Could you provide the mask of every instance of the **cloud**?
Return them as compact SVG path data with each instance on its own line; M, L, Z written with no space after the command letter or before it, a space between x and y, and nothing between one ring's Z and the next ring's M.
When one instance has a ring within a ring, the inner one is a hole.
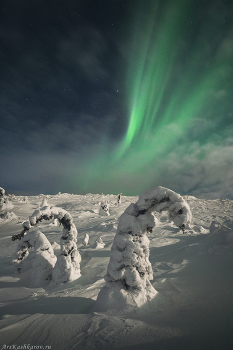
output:
M157 178L157 181L183 194L188 194L203 198L213 199L218 198L233 198L233 139L227 139L220 144L208 143L204 145L201 145L197 142L193 142L190 146L184 145L173 150L164 160L160 160L158 164L160 168L160 173Z

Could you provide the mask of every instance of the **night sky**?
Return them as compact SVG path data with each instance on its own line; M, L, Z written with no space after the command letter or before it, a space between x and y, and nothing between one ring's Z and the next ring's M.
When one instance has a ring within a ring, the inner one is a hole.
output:
M188 194L203 198L233 198L233 2L221 0L202 1L198 0L102 0L55 0L2 0L0 7L0 97L1 103L0 122L0 185L9 193L29 195L34 194L53 194L64 192L79 194L94 193L137 195L155 186L165 186L183 195Z

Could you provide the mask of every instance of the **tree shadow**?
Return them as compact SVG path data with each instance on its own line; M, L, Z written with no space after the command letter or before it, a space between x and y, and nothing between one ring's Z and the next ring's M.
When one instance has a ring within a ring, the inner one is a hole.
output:
M155 342L137 344L130 346L125 346L118 348L121 350L153 350L157 349L162 350L193 350L229 350L232 338L223 339L219 341L214 338L206 338L203 334L199 334L191 337L189 336L181 336L168 338L154 341Z
M161 305L161 312L156 313L146 314L145 318L147 322L166 326L175 327L186 330L189 335L171 339L167 339L148 344L143 344L143 349L179 349L228 350L230 342L233 340L232 328L233 322L233 294L230 292L233 290L232 269L232 252L227 250L220 242L217 235L203 234L187 235L189 234L181 234L174 237L180 240L176 243L159 247L151 247L149 259L153 267L154 278L152 283L155 289L159 292L154 301L155 305L163 299L168 301L168 307ZM209 248L217 243L222 251L218 254L211 254ZM141 349L139 344L131 349Z
M205 241L208 245L209 235L205 234L199 234L194 236L181 234L179 235L172 236L167 236L167 238L175 238L180 240L177 243L171 242L172 243L167 245L156 247L150 247L150 255L149 259L152 265L156 262L160 260L162 256L169 262L170 262L175 259L179 256L181 256L186 259L190 260L190 255L187 249L192 246L193 246L192 250L196 250L196 253L199 253L201 248L202 249L202 251L205 246ZM199 243L201 243L200 247Z
M83 314L88 313L88 312L95 302L93 299L80 297L50 297L44 298L43 297L33 300L28 299L23 301L19 301L0 307L0 314L1 320L4 315L38 314Z
M91 256L92 257L110 257L111 255L111 251L109 250L90 250L89 253Z

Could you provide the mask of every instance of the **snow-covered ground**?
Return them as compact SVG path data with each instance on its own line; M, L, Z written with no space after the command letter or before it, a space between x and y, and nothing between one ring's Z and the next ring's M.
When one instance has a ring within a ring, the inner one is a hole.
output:
M105 284L104 279L111 253L111 248L116 231L119 217L130 204L136 202L138 198L122 196L121 203L117 205L117 196L60 194L55 196L47 196L47 204L63 208L71 214L78 232L77 247L81 257L81 277L72 282L52 286L48 281L36 289L31 283L32 266L35 256L33 249L24 261L24 267L18 275L14 261L19 241L12 241L11 237L22 232L22 224L42 203L43 195L37 196L8 198L14 207L8 210L8 215L4 209L0 214L0 329L0 349L26 348L48 349L57 350L86 349L90 350L103 349L124 349L209 350L231 350L233 341L233 201L220 199L214 200L203 200L192 197L184 197L191 209L193 217L193 227L183 232L168 221L167 213L155 214L158 220L153 232L147 234L150 241L150 259L154 277L152 284L157 293L151 309L143 308L136 310L110 310L103 312L93 312L94 304L100 290ZM56 255L60 256L60 239L62 228L52 221L43 221L35 226L44 234L51 244ZM101 202L109 202L109 216L100 216L99 211ZM85 235L89 234L89 245L84 244ZM95 244L102 240L104 244Z

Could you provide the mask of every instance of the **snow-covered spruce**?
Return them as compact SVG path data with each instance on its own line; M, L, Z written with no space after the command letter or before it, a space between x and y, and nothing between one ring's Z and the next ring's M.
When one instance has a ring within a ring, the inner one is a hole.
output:
M56 262L58 258L54 254L53 248L50 243L46 237L42 232L38 231L31 231L22 238L18 245L18 250L16 254L16 259L12 262L16 263L18 272L20 272L23 266L23 262L29 254L29 249L34 248L35 257L33 261L32 266L31 282L34 287L40 287L43 283L52 279L52 272Z
M100 204L99 215L104 216L110 216L109 209L109 204L106 200L106 202L101 202Z
M52 275L52 280L58 284L67 282L75 280L80 277L80 265L81 257L77 249L77 230L73 222L71 215L65 210L61 208L57 207L53 207L47 206L40 210L35 210L33 214L29 217L29 221L23 222L23 229L20 234L13 236L12 240L20 239L25 236L25 233L28 232L31 227L36 225L39 221L46 220L57 219L59 223L63 225L63 229L62 234L60 239L61 251L61 255L57 259L56 265L54 267Z
M136 203L130 205L120 217L117 230L111 250L111 256L105 277L106 285L100 291L94 308L96 311L114 308L139 307L152 300L157 293L149 281L153 279L153 273L149 258L149 240L146 234L148 232L152 232L155 226L154 212L168 211L170 220L178 227L184 230L186 225L191 224L192 216L189 206L183 198L178 194L169 189L161 187L157 187L148 191L141 195Z

